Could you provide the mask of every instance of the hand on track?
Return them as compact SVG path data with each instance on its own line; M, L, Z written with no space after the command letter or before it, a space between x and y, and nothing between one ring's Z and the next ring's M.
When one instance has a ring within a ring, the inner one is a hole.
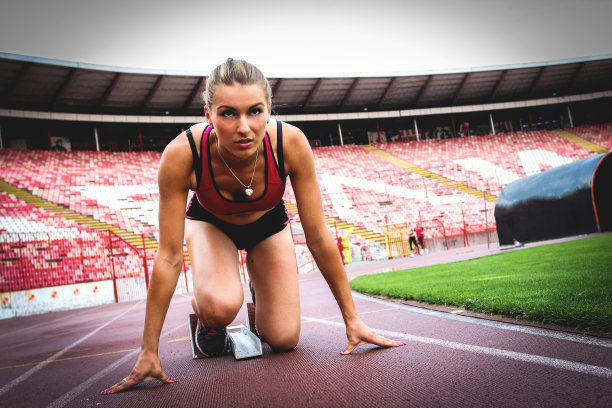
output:
M101 394L111 394L127 390L145 381L154 380L158 380L164 383L171 383L176 382L176 378L171 378L163 372L159 359L156 355L152 355L149 353L141 352L141 353L136 364L129 375L117 383L101 392Z
M396 341L388 339L376 333L368 327L360 320L359 320L353 324L347 325L347 336L349 343L345 350L341 351L342 355L350 354L356 347L366 344L372 344L384 347L397 347L406 345L405 342Z

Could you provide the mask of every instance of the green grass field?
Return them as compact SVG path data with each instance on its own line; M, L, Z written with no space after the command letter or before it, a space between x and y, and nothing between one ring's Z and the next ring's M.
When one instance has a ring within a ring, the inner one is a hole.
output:
M578 329L585 329L612 333L612 233L578 240L518 250L460 262L357 277L349 284L356 291L389 297L457 307L469 310Z

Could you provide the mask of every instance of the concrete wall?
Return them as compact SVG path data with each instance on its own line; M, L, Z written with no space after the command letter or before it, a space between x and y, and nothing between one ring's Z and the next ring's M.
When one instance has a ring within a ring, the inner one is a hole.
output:
M19 316L24 316L62 310L72 309L93 306L115 302L114 290L112 280L104 281L84 283L51 287L20 291L0 293L1 306L0 309L0 319L4 319Z
M113 280L101 281L59 286L20 291L0 293L1 306L0 311L0 319L65 310L94 306L116 302ZM147 291L144 277L117 279L117 293L120 302L142 299L146 298ZM180 274L175 293L186 293L186 284L184 274ZM188 281L189 289L193 288L191 273L188 273Z

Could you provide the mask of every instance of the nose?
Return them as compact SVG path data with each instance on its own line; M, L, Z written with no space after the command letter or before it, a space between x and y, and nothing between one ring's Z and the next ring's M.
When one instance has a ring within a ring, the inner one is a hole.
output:
M250 129L247 118L245 115L241 115L239 118L238 131L240 133L248 133L249 129Z

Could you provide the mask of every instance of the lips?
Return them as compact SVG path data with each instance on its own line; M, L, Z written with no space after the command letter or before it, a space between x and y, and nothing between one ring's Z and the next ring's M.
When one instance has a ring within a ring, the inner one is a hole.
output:
M253 140L247 139L243 139L236 142L235 143L242 148L246 148L250 147L253 143Z

